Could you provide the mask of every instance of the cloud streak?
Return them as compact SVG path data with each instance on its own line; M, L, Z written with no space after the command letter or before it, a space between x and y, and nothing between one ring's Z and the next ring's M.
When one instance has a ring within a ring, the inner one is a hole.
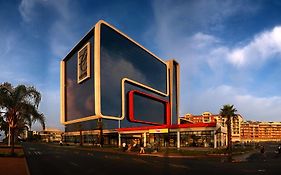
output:
M276 26L271 30L263 32L254 37L254 39L246 45L242 47L240 47L233 49L228 53L227 54L228 61L234 65L238 67L250 66L254 64L254 65L263 63L267 60L273 57L279 56L280 58L281 54L281 26Z
M275 107L281 105L281 96L263 97L258 97L251 95L245 90L226 85L222 85L213 88L209 88L205 91L196 95L196 103L192 104L192 111L195 112L202 111L202 105L204 105L205 110L214 113L218 113L222 105L220 104L234 104L237 109L238 109L238 113L242 114L246 120L250 120L273 121L277 121L276 114L281 113L281 108Z
M238 111L248 119L267 120L278 120L277 117L281 111L274 106L281 103L281 96L278 94L266 97L253 95L256 91L256 89L249 88L249 84L260 81L257 79L253 80L252 73L259 73L259 68L267 64L270 59L279 58L281 55L281 26L276 26L254 35L249 41L240 41L244 45L228 44L224 39L219 37L220 32L224 31L227 21L240 15L253 15L260 9L258 4L253 4L230 1L226 1L221 4L214 1L194 1L186 3L172 4L168 1L155 1L154 8L155 20L155 24L150 31L155 34L155 42L161 51L161 58L176 58L179 62L181 66L181 109L180 114L190 113L199 114L208 110L214 113L218 113L223 104L234 104ZM270 82L273 87L275 82Z
M32 19L32 17L34 14L33 8L36 2L37 1L31 0L22 0L19 6L19 11L22 17L25 22L30 22Z

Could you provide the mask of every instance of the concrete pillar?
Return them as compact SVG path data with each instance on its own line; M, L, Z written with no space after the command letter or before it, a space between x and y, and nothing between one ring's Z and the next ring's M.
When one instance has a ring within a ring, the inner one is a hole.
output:
M177 131L177 148L180 149L180 133L181 132Z
M214 134L214 148L217 148L217 136L218 135Z
M122 134L118 133L118 147L121 147L121 135Z
M147 143L146 138L146 133L147 132L143 133L143 135L144 141L143 139L144 143L144 147L146 147L146 141Z

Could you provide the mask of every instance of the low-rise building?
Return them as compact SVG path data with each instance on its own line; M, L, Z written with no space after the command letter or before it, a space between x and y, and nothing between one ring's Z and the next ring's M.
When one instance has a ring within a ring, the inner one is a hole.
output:
M58 142L62 140L62 137L63 131L60 130L55 128L47 128L44 130L39 132L39 133L41 140L41 141L46 142Z
M210 112L204 112L200 115L197 115L187 114L183 117L180 118L180 123L211 123L213 122L220 126L226 130L226 119L221 116L218 114L213 114ZM239 114L237 114L237 116L232 118L231 122L232 128L232 142L240 142L241 140L240 134L241 132L241 127L240 127L243 120L243 117Z

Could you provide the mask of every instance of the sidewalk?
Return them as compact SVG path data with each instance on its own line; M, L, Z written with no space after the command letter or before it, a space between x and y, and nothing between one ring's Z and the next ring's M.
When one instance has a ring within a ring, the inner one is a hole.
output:
M0 157L0 174L7 175L29 175L29 174L25 157L23 156L18 157L14 157L4 156L5 157ZM1 147L0 150L1 153L8 153L10 152L10 148L5 148ZM17 148L16 147L15 152L21 152L22 150L22 148Z
M6 175L28 175L27 166L26 161L24 157L17 158L13 157L0 157L0 170L1 174Z
M142 154L140 154L138 150L134 151L123 151L122 148L110 147L102 147L84 146L83 147L77 146L65 146L66 148L70 148L82 150L88 150L101 152L105 152L119 154L133 155L144 156L162 157L175 158L211 158L220 157L224 157L227 155L223 154L201 154L195 155L197 154L191 155L184 155L181 153L174 152L173 150L169 151L169 150L164 151L166 152L161 151L157 152L150 152L146 150L146 153Z

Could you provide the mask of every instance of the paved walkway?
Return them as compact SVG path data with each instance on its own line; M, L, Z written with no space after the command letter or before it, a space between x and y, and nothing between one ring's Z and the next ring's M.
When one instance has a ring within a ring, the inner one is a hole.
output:
M29 174L25 157L0 157L0 174L3 175L29 175ZM4 145L0 145L0 152L3 153L8 153L10 152L10 148L9 148ZM22 148L17 146L15 149L15 152L20 153L18 152L22 152Z
M28 175L27 166L26 161L24 157L22 158L4 157L0 157L0 174L7 175Z

